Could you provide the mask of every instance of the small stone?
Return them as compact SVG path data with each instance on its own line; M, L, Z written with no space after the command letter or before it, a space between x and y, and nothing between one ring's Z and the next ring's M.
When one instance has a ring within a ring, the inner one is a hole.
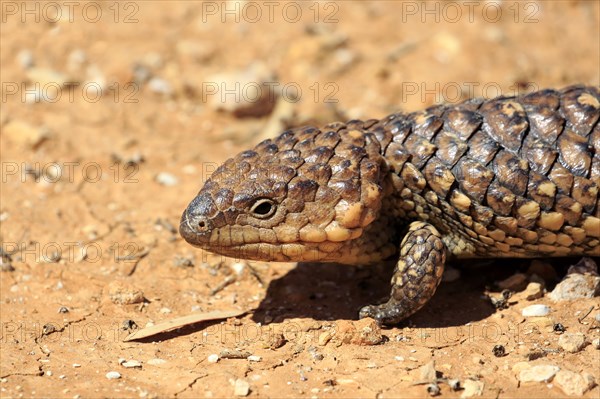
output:
M66 307L62 306L58 309L58 313L68 313L69 311L70 310Z
M162 314L170 314L172 312L170 308L164 307L163 307L158 311Z
M542 364L536 365L528 369L521 370L518 376L519 381L524 382L547 382L551 381L554 376L560 369L559 367L554 365L548 364Z
M165 364L166 362L166 360L158 358L154 358L147 361L146 363L150 365L156 365L154 366Z
M585 336L581 333L564 333L559 337L558 344L562 349L568 352L572 353L576 353L580 351L585 345L586 341Z
M554 324L553 325L553 331L562 333L566 331L565 327L560 323L556 323Z
M324 359L324 355L318 352L317 349L313 346L312 346L307 349L307 350L311 356L314 360L320 361Z
M165 95L167 96L172 94L173 90L171 84L165 80L157 77L152 77L148 82L148 88L153 92L157 94Z
M237 117L259 117L269 115L275 106L278 95L273 85L266 83L273 82L274 73L265 63L254 63L244 70L218 74L207 78L202 87L209 106L218 111L220 110L232 113ZM210 88L205 82L211 82Z
M121 374L119 372L113 371L109 371L111 372L106 373L106 378L109 379L119 379L121 378Z
M527 317L536 317L545 316L549 314L551 309L548 306L540 304L534 304L536 305L531 305L526 307L522 309L522 316Z
M247 396L250 392L250 386L248 382L244 380L240 379L236 379L234 385L234 395L237 396L242 397Z
M468 379L464 381L463 386L464 389L461 395L461 398L468 398L476 395L481 396L484 388L484 383L480 381L476 381Z
M419 370L419 381L422 382L428 382L433 383L436 381L437 375L435 368L435 361L431 361L426 364L420 367Z
M80 368L81 366L81 364L74 363L73 365L72 363L72 367L75 368Z
M593 345L595 349L600 349L600 338L597 338L592 341L592 345Z
M324 346L331 340L335 333L335 331L331 330L327 330L320 334L318 339L318 343L320 346Z
M460 380L458 379L450 379L446 382L448 382L448 384L453 391L457 391L457 390L461 389Z
M108 286L108 295L111 301L116 304L122 305L126 305L140 303L144 301L144 297L143 292L132 285L121 281L112 281Z
M525 294L525 298L530 301L543 297L543 288L541 284L536 282L532 282L527 285L527 286L524 293Z
M527 275L523 273L517 273L497 283L498 287L503 290L506 289L513 291L521 291L526 287L527 283Z
M16 120L12 120L3 127L3 135L13 142L20 145L24 145L32 149L38 148L40 144L48 138L48 135L45 129L33 126L27 122Z
M179 182L178 178L174 175L166 172L161 172L156 176L155 181L164 186L174 186L178 184Z
M20 65L23 70L28 69L34 66L35 63L33 54L30 50L26 49L22 49L17 55L17 61L19 65Z
M343 343L347 343L366 346L371 345L376 345L382 342L383 336L380 328L376 321L370 318L364 318L355 322L345 321L340 321L336 323L336 327L334 333L336 341L340 341Z
M559 301L572 300L584 298L591 298L600 295L600 276L598 275L596 263L590 258L584 257L580 262L570 267L567 274L563 280L557 284L553 291L548 296L554 301Z
M263 359L259 356L255 355L250 355L252 356L248 356L247 359L252 362L259 362Z
M210 354L207 359L209 363L216 363L218 362L220 358L218 354Z
M554 384L562 390L566 395L573 396L581 396L596 384L592 375L587 373L585 376L573 372L568 370L560 370L554 379Z
M238 275L241 275L246 267L247 265L246 263L242 262L236 262L231 265L231 269Z
M128 368L142 368L142 363L136 360L130 360L122 363L121 364L123 367Z

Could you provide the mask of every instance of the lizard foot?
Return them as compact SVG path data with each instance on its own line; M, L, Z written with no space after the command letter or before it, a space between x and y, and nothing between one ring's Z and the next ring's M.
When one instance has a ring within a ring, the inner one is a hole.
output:
M371 305L363 307L359 313L359 318L371 317L379 323L388 325L395 324L413 314L425 305L434 294L442 277L446 255L446 248L437 229L428 223L422 222L412 222L401 244L399 261L396 265L392 279L392 288L390 298L386 303L379 305Z

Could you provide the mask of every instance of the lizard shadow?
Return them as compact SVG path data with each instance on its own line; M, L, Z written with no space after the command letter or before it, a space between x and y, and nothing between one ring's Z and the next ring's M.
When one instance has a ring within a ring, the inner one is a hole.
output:
M363 306L380 302L389 296L393 265L390 261L378 265L361 267L336 264L300 263L286 274L270 283L265 297L253 314L253 320L267 325L272 321L277 323L296 318L308 318L325 321L348 320L358 320L358 310ZM501 267L487 267L483 265L475 265L474 270L469 267L463 270L460 278L453 282L442 282L433 298L421 310L398 325L425 328L434 328L463 326L467 323L485 319L496 311L489 300L483 294L487 285L507 277L515 272L515 268L508 265ZM485 273L481 272L481 267L485 267ZM451 263L454 267L463 265Z

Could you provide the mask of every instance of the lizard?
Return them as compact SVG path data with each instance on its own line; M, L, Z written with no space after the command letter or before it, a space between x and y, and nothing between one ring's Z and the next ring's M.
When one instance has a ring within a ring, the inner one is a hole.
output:
M490 99L474 98L455 104L440 104L412 113L395 113L384 118L331 123L320 127L308 126L291 129L229 159L216 169L182 214L179 233L190 244L224 256L264 261L329 262L356 265L372 264L392 258L396 260L388 301L360 308L359 318L371 317L380 324L393 325L417 312L431 299L440 283L446 261L473 258L533 258L581 255L600 256L600 209L598 192L600 184L600 87L576 85L557 90L547 89L517 96L502 96Z

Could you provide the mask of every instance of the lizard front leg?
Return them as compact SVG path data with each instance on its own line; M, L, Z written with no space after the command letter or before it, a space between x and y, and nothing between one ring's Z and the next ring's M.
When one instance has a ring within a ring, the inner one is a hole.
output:
M371 317L381 324L395 324L413 314L426 304L434 294L441 280L446 258L446 248L437 229L430 224L423 222L413 222L409 227L408 231L401 243L399 260L395 268L391 283L392 287L390 298L386 303L379 305L371 305L363 307L359 314L360 318Z

